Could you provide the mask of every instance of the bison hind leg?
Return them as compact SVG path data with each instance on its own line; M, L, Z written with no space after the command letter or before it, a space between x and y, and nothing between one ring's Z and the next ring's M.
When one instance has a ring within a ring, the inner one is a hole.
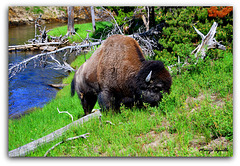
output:
M81 93L79 97L81 100L82 106L84 110L85 115L89 114L89 112L90 114L95 105L97 100L97 95L90 93L85 94Z

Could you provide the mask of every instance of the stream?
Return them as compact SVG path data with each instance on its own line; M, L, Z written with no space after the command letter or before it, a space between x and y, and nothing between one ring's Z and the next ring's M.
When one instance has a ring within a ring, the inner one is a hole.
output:
M23 114L35 107L42 107L52 99L55 97L58 90L48 85L49 84L56 84L61 83L64 77L68 76L68 73L61 70L53 70L53 69L38 67L40 66L34 67L33 62L30 62L24 71L19 72L8 81L8 94L9 98L8 99L9 102L8 107L8 112L9 118L13 118ZM34 38L34 34L35 32L34 28L34 24L32 25L21 26L9 28L8 33L8 45L19 45L27 43L28 39ZM25 59L37 54L42 53L39 51L15 51L11 52L8 52L8 64L12 63L14 64L20 62ZM65 25L68 23L53 23L49 24L45 24L47 30L56 27Z

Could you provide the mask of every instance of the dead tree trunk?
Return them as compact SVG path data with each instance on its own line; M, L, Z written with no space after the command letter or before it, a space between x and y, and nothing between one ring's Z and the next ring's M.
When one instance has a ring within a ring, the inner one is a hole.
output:
M215 32L216 34L216 29L218 25L215 21L212 26L207 35L203 35L198 29L193 26L196 32L201 36L202 40L201 44L200 44L193 50L191 54L194 54L196 59L195 66L198 62L198 61L199 58L204 59L206 57L206 53L208 49L215 48L223 50L226 50L226 47L224 45L220 44L222 42L217 42L215 38L214 39ZM183 64L180 67L180 59L178 60L178 64L175 64L168 66L169 71L172 72L171 69L173 67L179 65L178 70L180 73L180 69L184 66L187 66L189 64L188 61L188 60L190 57L188 56Z
M218 43L214 37L215 33L216 33L216 29L218 25L216 22L214 22L210 30L207 35L203 35L198 29L193 26L196 32L201 36L202 40L201 44L198 45L197 48L193 50L191 54L194 54L195 52L195 57L197 58L197 62L200 57L202 58L200 59L204 59L206 55L207 50L211 48L215 48L223 50L226 50L226 47L219 42Z
M74 7L73 6L69 6L68 9L68 23L67 36L75 34L74 23Z
M155 17L154 6L153 6L149 9L151 9L151 14L150 23L150 27L154 27L156 23L155 22Z
M150 19L149 7L147 6L145 6L146 13L147 15L147 19L146 17L143 13L142 18L142 19L146 28L146 31L149 31L149 24L150 20L149 17Z
M91 6L91 14L92 20L93 32L95 32L96 28L95 21L95 17L94 8L95 7Z

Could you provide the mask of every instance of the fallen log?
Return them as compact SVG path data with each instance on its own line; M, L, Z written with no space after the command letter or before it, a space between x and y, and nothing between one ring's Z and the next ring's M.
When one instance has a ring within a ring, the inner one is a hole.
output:
M42 57L47 56L51 57L54 60L51 55L56 54L54 53L60 52L67 49L70 49L70 53L71 52L75 50L80 50L85 47L91 47L97 45L99 45L103 42L101 41L97 42L94 42L80 45L70 46L66 46L61 48L54 51L43 53L35 55L32 57L26 59L16 64L12 64L8 65L11 66L8 70L9 78L13 77L15 74L25 68L28 63L33 60L33 61ZM67 68L71 69L73 71L75 71L71 68L70 67L70 65L66 65L65 61L63 66L59 64L56 69L63 69L63 67L67 66Z
M50 86L56 88L64 88L62 87L69 85L67 84L47 84Z
M68 42L67 41L65 42L52 42L42 43L28 44L20 45L8 46L8 51L19 50L26 50L34 47L35 48L40 48L42 46L55 46L64 45Z
M27 155L28 153L33 151L38 147L54 140L62 135L62 134L73 126L75 126L80 125L89 120L95 117L101 117L101 114L99 110L96 111L79 119L71 123L66 126L51 133L46 136L45 136L27 144L20 147L16 149L9 151L8 155L10 156L8 157L18 157Z

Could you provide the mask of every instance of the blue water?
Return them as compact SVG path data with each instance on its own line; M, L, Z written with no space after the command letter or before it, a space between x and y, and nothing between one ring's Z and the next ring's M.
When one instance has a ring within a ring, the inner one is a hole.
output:
M41 107L48 102L53 98L54 98L58 90L49 86L48 84L62 83L61 82L62 78L63 78L68 75L67 74L60 70L60 71L39 67L34 68L33 63L30 63L24 71L18 73L9 80L9 115L11 116L15 114L21 114L26 111L34 107ZM27 56L23 56L26 57L31 56L33 55L29 55ZM15 59L20 59L19 57Z
M34 67L33 61L27 65L27 67L25 70L18 73L9 80L8 95L9 93L9 104L8 111L9 117L18 114L22 114L26 111L34 107L41 107L55 97L58 90L49 86L48 84L54 84L61 83L64 77L68 76L68 73L61 71L51 69L47 68L39 67L40 66ZM22 44L28 40L34 37L34 26L32 25L30 26L22 26L9 29L9 45L13 45ZM40 53L39 51L18 51L16 52L9 52L8 55L9 63L15 63L20 62L25 59Z

